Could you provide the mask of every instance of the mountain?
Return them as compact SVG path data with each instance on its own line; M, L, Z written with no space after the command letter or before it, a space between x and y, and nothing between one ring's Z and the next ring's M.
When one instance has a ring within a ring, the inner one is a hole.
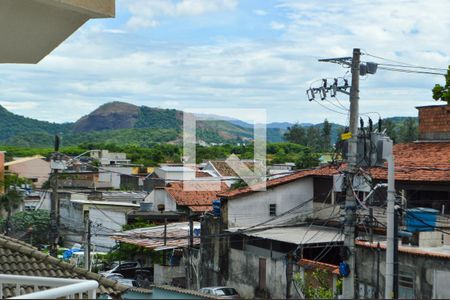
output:
M72 123L64 123L62 124L46 122L33 119L17 115L10 112L0 105L0 141L13 137L19 134L24 134L32 132L46 134L50 135L59 134L64 134L71 131Z
M142 146L150 146L155 143L181 143L182 137L183 112L175 109L164 109L139 106L121 102L113 102L102 105L88 115L82 117L74 123L56 124L27 118L13 114L0 106L0 144L13 146L34 147L48 147L53 144L54 134L60 134L63 146L76 145L82 143L103 143L134 144ZM253 133L252 128L244 128L226 121L216 120L197 121L197 139L209 143L236 143L246 141L251 141ZM282 136L274 136L276 140Z
M77 145L83 143L101 143L130 144L149 147L155 143L182 143L183 112L175 109L165 109L140 106L122 102L111 102L102 105L89 114L82 117L74 123L66 123L60 124L37 120L17 115L0 106L0 145L4 145L28 147L52 147L54 135L60 134L63 146ZM224 117L218 117L197 121L197 140L209 143L239 143L252 140L253 132L251 125L243 121ZM279 142L284 141L284 132L294 124L287 122L276 122L267 124L267 134L268 142ZM332 123L332 141L336 140L339 133L343 130L344 126ZM403 124L407 117L396 117L387 119L396 124ZM300 123L304 127L314 126L322 128L323 124Z

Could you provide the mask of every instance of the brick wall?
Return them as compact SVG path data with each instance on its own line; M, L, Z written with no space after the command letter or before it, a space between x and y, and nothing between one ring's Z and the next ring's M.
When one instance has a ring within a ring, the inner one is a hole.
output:
M420 140L450 140L450 105L442 105L438 106L432 106L416 107L419 111L419 136Z

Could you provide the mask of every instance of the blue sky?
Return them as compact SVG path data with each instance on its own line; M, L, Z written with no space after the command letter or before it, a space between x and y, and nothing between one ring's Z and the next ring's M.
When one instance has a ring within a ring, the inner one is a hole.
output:
M243 0L117 0L117 17L113 19L91 20L37 65L0 65L0 104L16 113L34 118L58 122L73 121L88 113L103 103L111 101L122 101L155 107L183 109L247 108L266 109L268 121L321 122L324 118L339 123L346 123L346 113L336 101L317 103L307 101L305 90L320 83L320 79L347 76L347 69L337 65L316 62L318 58L351 55L352 48L359 47L366 53L416 65L444 68L450 64L450 45L447 38L450 34L450 2L446 0L420 1L409 0L381 1ZM397 116L417 116L415 106L435 104L430 91L434 84L443 82L443 76L398 73L379 70L377 74L361 79L361 112L378 112L382 117ZM388 63L379 59L365 55L362 60ZM340 94L339 99L344 106L348 105L348 97Z

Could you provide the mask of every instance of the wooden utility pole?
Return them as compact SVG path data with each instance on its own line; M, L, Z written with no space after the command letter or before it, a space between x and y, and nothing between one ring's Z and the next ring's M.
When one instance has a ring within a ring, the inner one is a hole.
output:
M349 128L351 135L348 144L346 179L345 219L344 226L344 236L345 234L344 247L346 250L344 262L348 265L350 271L348 275L343 278L343 299L355 299L355 235L356 213L356 201L353 190L353 179L357 169L357 146L358 130L359 108L359 82L360 56L361 54L360 49L354 48L351 65L352 82L350 92L350 124Z

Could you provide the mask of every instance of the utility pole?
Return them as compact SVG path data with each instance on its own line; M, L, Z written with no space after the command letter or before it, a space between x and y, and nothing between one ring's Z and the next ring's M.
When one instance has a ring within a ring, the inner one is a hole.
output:
M395 181L394 156L392 155L387 159L388 163L388 178L387 201L387 232L386 255L386 260L385 283L385 292L384 299L392 299L394 295L394 240L394 234L395 228L394 224L395 204Z
M349 267L350 270L349 275L343 278L343 299L354 299L356 295L355 294L355 234L356 212L356 200L353 191L353 179L357 169L357 145L358 131L359 109L359 82L360 54L361 56L360 49L354 48L351 65L352 82L350 92L350 124L349 128L351 135L348 144L346 179L345 220L344 225L344 236L345 234L344 246L347 251L344 261Z
M55 154L54 152L51 161L52 175L50 180L52 188L50 217L51 219L51 229L49 234L50 240L50 247L49 252L52 257L57 257L57 248L59 240L59 207L58 184L58 172L59 170L58 163L56 163L60 161L59 149L60 141L59 136L55 136L54 148Z
M188 274L188 288L190 288L191 290L193 283L193 274L192 270L193 266L192 261L193 250L192 252L193 244L194 227L193 224L193 216L190 211L189 214L189 241L188 254L189 260L188 258L189 263Z
M90 270L91 260L90 254L91 252L91 246L90 248L91 240L91 223L89 215L89 207L88 207L83 210L84 223L84 239L85 243L84 248L84 261L85 267L88 271Z

